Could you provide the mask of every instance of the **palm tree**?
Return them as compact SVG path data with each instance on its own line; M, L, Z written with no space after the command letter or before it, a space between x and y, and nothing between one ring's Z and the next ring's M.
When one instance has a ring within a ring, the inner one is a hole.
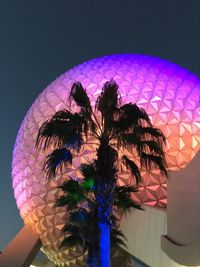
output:
M94 176L93 178L94 169L92 165L82 164L81 169L84 179L81 181L75 181L71 179L64 182L59 188L63 190L63 195L58 199L56 205L59 206L67 206L68 212L68 217L63 230L67 235L63 240L60 247L65 246L70 247L75 246L81 248L83 252L88 251L87 263L89 267L99 267L99 252L98 248L99 236L98 226L97 207L94 197L93 187L94 183Z
M43 148L46 149L53 145L55 150L46 157L45 168L49 179L55 177L58 168L63 168L65 164L72 164L72 158L73 150L78 151L84 143L87 143L88 137L92 137L97 144L96 156L92 163L95 171L93 182L93 193L96 206L97 220L99 235L99 242L98 246L100 262L100 266L106 267L110 266L110 232L112 228L112 223L114 206L121 205L121 209L127 210L126 204L130 208L134 206L139 207L130 201L131 194L137 187L141 179L140 169L143 168L149 170L156 168L160 170L163 175L168 176L163 149L165 138L162 132L153 126L146 112L135 104L130 103L120 106L120 101L118 87L115 81L112 80L105 83L101 93L97 99L94 112L91 105L89 98L85 90L79 82L75 82L71 88L70 99L76 103L79 108L79 112L72 113L70 110L62 110L55 113L52 118L42 124L39 131L36 143L37 148L43 144ZM128 169L135 180L135 188L119 187L117 183L119 168L119 164L123 165ZM131 151L136 160L131 159L126 156L121 148L125 148ZM122 201L122 198L127 201ZM119 154L119 147L121 151ZM98 118L96 113L99 114Z
M68 218L63 231L67 232L67 236L63 239L61 246L66 246L68 247L77 246L81 247L82 251L88 251L88 256L87 260L88 266L93 267L99 266L99 240L98 217L98 209L94 194L94 182L96 175L95 167L94 164L81 164L81 171L83 175L83 181L75 181L71 179L67 180L59 187L64 193L57 201L57 206L67 206L68 212ZM121 187L116 187L116 201L114 205L125 212L131 208L142 208L137 204L135 204L128 193L137 191L134 187L128 186L123 186ZM116 216L112 213L111 236L110 236L112 247L116 247L120 245L126 246L123 240L125 237L118 227Z

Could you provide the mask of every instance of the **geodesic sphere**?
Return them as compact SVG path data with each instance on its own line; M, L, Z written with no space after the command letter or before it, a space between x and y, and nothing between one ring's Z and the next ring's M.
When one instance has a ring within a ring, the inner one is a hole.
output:
M132 102L145 109L151 119L154 126L160 128L164 133L167 139L167 144L165 149L169 170L177 170L186 166L198 151L200 146L200 105L199 101L200 89L200 80L188 71L172 63L155 57L140 55L111 55L91 60L68 71L59 77L42 92L32 105L24 119L18 133L13 154L12 172L14 193L19 210L25 224L31 224L34 230L40 235L44 250L50 258L60 266L64 265L64 261L72 260L80 254L69 250L60 250L59 245L63 238L62 228L64 224L66 215L65 208L55 208L54 204L60 193L56 187L69 176L75 179L80 177L79 168L80 163L89 162L95 157L95 150L93 145L85 145L79 154L74 155L72 166L67 168L64 173L59 172L56 179L48 183L42 169L47 152L35 148L35 141L39 128L44 121L48 119L57 111L64 108L69 108L75 111L76 106L69 107L68 95L72 85L75 81L80 81L87 91L93 106L101 90L103 84L111 79L115 80L119 86L122 104ZM134 199L143 204L162 207L166 205L166 179L156 171L149 173L143 173L143 179L138 193L134 195ZM130 174L120 174L120 184L132 183Z

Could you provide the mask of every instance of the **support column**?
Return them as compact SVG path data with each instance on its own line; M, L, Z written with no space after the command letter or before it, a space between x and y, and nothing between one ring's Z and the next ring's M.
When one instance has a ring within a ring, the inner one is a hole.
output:
M31 264L41 246L41 242L38 235L32 231L31 227L26 225L19 232L3 251L0 255L0 267L29 267Z

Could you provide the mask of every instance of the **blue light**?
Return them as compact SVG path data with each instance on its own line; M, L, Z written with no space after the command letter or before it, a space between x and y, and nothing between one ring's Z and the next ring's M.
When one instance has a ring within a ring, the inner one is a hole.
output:
M101 266L105 267L109 267L110 265L110 228L109 224L105 223L99 223L98 226L99 226L100 234L100 258Z

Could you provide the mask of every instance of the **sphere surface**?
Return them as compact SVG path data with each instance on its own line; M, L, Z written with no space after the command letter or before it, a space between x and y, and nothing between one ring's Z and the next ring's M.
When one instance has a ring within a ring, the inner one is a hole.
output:
M65 208L55 208L54 204L60 193L56 187L69 176L75 179L80 178L79 165L84 162L91 162L95 155L94 145L85 145L79 154L74 155L72 166L63 173L59 173L56 179L48 183L43 172L44 159L48 153L35 148L35 141L39 128L44 121L48 119L57 111L64 108L68 108L75 111L76 107L69 105L68 97L72 84L76 81L80 81L86 90L93 105L100 92L103 85L106 81L113 79L118 83L122 104L132 102L145 109L151 119L154 126L160 128L164 133L167 139L167 144L165 149L169 170L173 171L185 167L199 150L200 144L200 105L199 101L200 89L200 80L188 71L170 62L149 56L139 55L113 55L99 58L89 61L74 68L60 76L43 91L35 101L25 117L18 133L13 154L13 167L12 172L14 193L20 213L26 224L30 223L35 231L40 234L43 245L43 249L51 259L61 266L64 266L64 261L74 259L69 250L59 250L59 245L63 238L62 230L66 215ZM166 190L166 180L155 171L150 173L143 173L143 179L138 193L134 195L134 199L142 204L164 207L167 203ZM120 184L132 183L130 174L120 174Z

